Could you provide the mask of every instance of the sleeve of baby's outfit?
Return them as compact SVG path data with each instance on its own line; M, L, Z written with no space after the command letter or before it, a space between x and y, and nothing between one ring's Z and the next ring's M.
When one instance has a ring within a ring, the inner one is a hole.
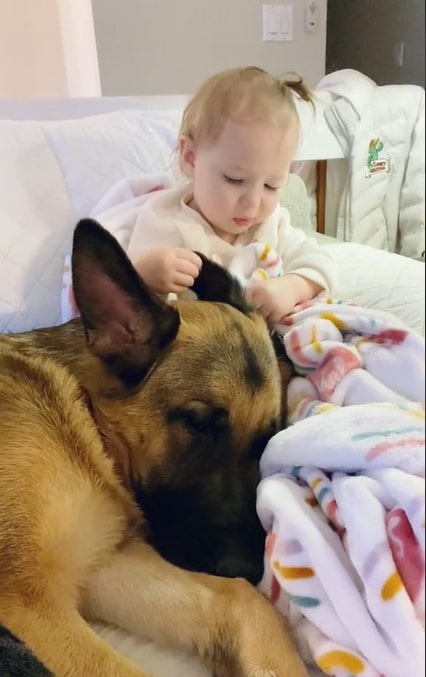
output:
M180 247L184 246L183 240L179 226L178 207L176 210L176 217L171 213L164 214L156 212L153 198L149 203L147 202L139 211L127 248L127 254L133 262L141 252L150 249L161 247Z
M277 216L278 238L278 252L282 258L285 273L297 274L321 286L328 296L332 296L335 288L337 273L337 264L330 252L326 250L312 237L308 237L302 230L291 225L289 212L285 208L281 208Z

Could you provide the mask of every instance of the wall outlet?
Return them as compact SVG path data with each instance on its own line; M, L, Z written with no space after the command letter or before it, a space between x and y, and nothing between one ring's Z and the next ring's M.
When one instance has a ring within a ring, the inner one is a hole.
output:
M305 30L308 32L313 32L317 29L318 21L318 5L314 0L310 0L307 4L305 8Z

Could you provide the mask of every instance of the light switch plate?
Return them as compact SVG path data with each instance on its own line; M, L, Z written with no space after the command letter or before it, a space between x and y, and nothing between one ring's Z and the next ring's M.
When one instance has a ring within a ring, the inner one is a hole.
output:
M263 41L291 41L293 38L293 5L287 4L280 4L276 5L262 5L262 12Z

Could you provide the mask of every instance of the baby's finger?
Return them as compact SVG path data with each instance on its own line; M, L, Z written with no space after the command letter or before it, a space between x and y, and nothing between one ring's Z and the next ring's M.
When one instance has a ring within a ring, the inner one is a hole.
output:
M180 293L185 291L189 288L193 286L194 282L194 278L199 274L197 270L195 276L192 276L181 272L177 272L171 285L169 290L175 293Z
M198 276L200 271L200 267L195 263L191 260L180 259L177 263L176 270L177 275L181 275L190 276L193 280Z
M199 272L202 266L202 260L200 256L193 251L188 249L182 249L181 252L180 258L196 267Z

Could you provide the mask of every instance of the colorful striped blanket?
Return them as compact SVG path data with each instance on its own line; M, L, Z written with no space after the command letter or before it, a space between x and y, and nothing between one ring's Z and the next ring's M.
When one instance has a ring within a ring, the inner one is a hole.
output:
M393 315L346 304L317 300L294 312L280 328L288 354L300 375L294 378L289 387L289 427L272 438L261 459L262 480L258 493L258 512L267 533L266 566L262 587L283 612L288 614L317 665L327 674L337 677L420 677L424 675L425 557L425 426L424 422L425 354L424 340L401 325Z

